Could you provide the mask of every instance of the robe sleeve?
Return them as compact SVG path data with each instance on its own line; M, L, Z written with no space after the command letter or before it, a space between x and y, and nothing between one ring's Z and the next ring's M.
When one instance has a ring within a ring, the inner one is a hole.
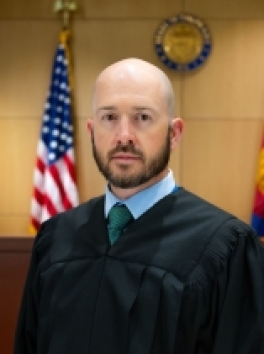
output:
M50 249L52 242L52 231L57 222L57 218L56 217L44 223L41 228L36 237L32 251L30 264L26 279L17 322L14 345L14 354L36 354L37 350L38 336L39 307L40 291L40 287L39 274L46 268L50 261Z
M248 226L233 218L220 228L205 251L200 261L196 266L190 276L184 292L180 323L181 325L178 347L180 353L193 354L264 354L264 249L254 233Z
M31 261L24 288L17 324L15 339L14 350L14 354L32 354L37 352L36 348L37 336L37 288L36 284L37 264L37 254L35 247L34 247L31 258Z

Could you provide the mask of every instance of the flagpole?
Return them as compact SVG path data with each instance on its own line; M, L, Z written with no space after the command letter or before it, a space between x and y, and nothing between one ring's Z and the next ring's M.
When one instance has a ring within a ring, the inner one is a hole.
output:
M77 5L75 1L71 0L55 0L54 3L54 12L55 12L62 15L63 23L63 29L67 29L69 28L70 18L70 14L76 11L77 9Z

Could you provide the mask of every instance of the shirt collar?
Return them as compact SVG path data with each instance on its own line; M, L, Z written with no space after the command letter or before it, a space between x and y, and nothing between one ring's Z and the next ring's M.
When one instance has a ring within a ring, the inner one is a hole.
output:
M171 170L169 170L168 174L160 181L141 191L136 194L125 200L121 200L116 197L110 190L108 185L106 186L105 199L105 217L107 218L110 209L117 203L126 205L135 219L136 219L149 209L160 200L169 194L175 189L177 188L173 174ZM141 201L144 200L144 203Z

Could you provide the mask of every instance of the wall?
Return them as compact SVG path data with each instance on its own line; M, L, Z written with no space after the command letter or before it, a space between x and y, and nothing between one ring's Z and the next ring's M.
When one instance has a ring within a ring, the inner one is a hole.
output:
M139 1L135 0L79 0L79 12L75 15L73 25L73 51L75 71L75 99L77 172L81 202L104 191L104 182L93 162L89 141L85 129L85 122L90 113L89 98L93 82L99 71L114 61L131 56L147 60L163 69L169 76L174 86L178 104L177 112L185 119L185 134L179 150L172 156L171 165L180 184L203 197L247 221L250 217L256 168L264 109L264 2L260 0L172 0ZM61 23L52 11L53 1L49 0L0 1L0 167L0 235L11 236L27 236L33 171L42 113L50 78L51 65ZM162 20L180 12L190 12L204 19L211 29L213 40L213 52L205 66L193 74L180 75L164 67L153 50L153 35Z

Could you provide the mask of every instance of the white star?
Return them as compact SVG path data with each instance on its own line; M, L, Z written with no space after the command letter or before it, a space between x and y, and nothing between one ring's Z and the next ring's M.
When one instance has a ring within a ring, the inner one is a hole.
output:
M49 152L49 160L54 160L56 156L55 153L51 152L50 154Z
M56 142L55 140L50 143L51 148L55 148L54 149L56 148L58 144L57 141Z
M52 133L52 135L56 137L59 136L59 132L60 134L59 130L55 129L54 129Z

